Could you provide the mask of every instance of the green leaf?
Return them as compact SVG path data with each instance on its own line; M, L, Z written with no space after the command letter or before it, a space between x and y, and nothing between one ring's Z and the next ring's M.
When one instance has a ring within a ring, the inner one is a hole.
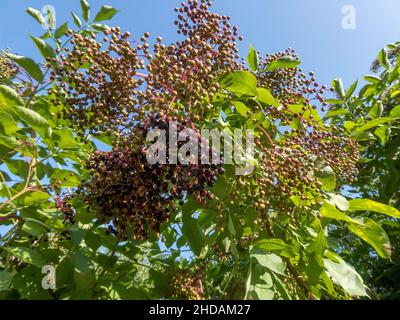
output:
M38 267L41 267L46 264L46 262L42 256L35 250L29 248L23 247L5 247L4 249L10 253L14 256L29 264L31 264Z
M18 131L20 130L19 126L17 121L15 121L11 114L3 112L0 111L0 124L3 130L2 132L1 129L0 127L0 131L7 135L13 135Z
M332 196L331 197L331 198L333 202L336 206L338 208L343 211L346 211L349 207L349 203L346 198L340 195L336 195L336 194Z
M257 86L257 80L254 75L248 72L244 71L239 71L231 73L227 73L220 78L220 83L223 88L229 90L238 95L256 96L258 95Z
M375 119L369 121L360 127L356 129L356 133L360 133L385 123L392 120L391 118L387 117L384 117Z
M378 56L378 60L381 66L385 68L387 70L389 69L390 65L388 58L387 52L385 48L384 48L379 52Z
M228 229L230 233L233 237L236 237L236 229L232 218L231 215L229 215L228 220Z
M75 13L71 12L71 14L73 18L74 24L79 28L81 28L82 24L80 19Z
M270 254L259 254L253 253L251 256L257 260L259 264L278 274L284 275L285 274L286 266L284 262L282 260L278 255L272 253Z
M380 140L383 145L385 145L387 142L389 138L390 132L390 127L388 127L382 126L384 127L380 127L375 130L374 133Z
M103 5L100 10L97 14L94 20L94 22L109 20L113 18L113 16L119 12L118 10L110 6L106 5Z
M347 91L345 96L344 99L346 101L348 101L350 99L354 92L358 84L358 80L356 81L351 85Z
M247 55L247 60L251 70L254 71L256 71L258 68L258 64L259 60L258 55L256 51L252 45L250 45L250 50L248 56Z
M52 181L58 181L60 182L60 186L65 187L76 187L79 185L80 181L79 176L74 172L70 170L56 168L53 172L50 178L51 178Z
M285 257L290 257L293 255L292 251L292 247L284 242L283 240L279 239L264 239L256 241L253 245L254 249L261 249L266 251L275 253Z
M55 14L49 7L45 7L46 10L47 8L46 14L47 22L47 26L46 26L48 30L54 30L55 28L56 19Z
M8 289L14 276L14 273L9 272L5 271L0 271L0 291Z
M27 177L28 173L28 166L29 168L28 162L22 160L16 159L7 159L5 162L7 166L11 173L20 177L23 178Z
M374 220L367 218L363 218L359 220L363 222L360 224L348 223L349 230L368 243L375 249L379 256L383 258L389 259L391 255L391 246L390 241L386 233Z
M98 251L97 250L102 244L102 239L99 235L92 232L88 232L85 237L85 241L86 245L94 251Z
M0 107L8 111L10 109L15 106L20 106L24 104L23 100L21 98L17 92L13 89L9 87L4 85L0 85Z
M192 214L198 209L194 200L190 199L182 208L182 220L183 224L182 228L182 232L185 237L188 241L189 246L195 255L200 256L201 253L205 245L206 239L204 233L198 224L198 220L193 218Z
M29 220L31 221L26 221L23 226L23 230L33 236L37 236L43 234L47 232L47 228L41 223L38 222L33 219Z
M54 34L55 38L58 39L65 35L65 34L68 29L68 22L66 22L63 24L58 28L56 30Z
M24 205L28 206L32 206L41 202L47 201L50 197L50 195L46 192L40 191L30 192L27 196L26 195L23 199L23 201Z
M279 69L295 68L302 62L298 60L297 60L290 56L284 56L282 57L277 59L273 61L268 65L264 71L273 71Z
M333 170L330 166L322 166L324 167L317 169L319 170L314 173L317 178L322 184L322 188L326 191L331 191L335 188L336 184L336 176L334 171Z
M57 136L55 137L58 138L58 146L60 149L71 148L76 147L78 144L75 139L70 129L66 128L55 130L53 132L53 136Z
M343 221L351 223L361 223L347 215L345 213L338 210L332 205L326 202L325 202L323 206L321 207L320 212L321 216L325 218L333 219L339 221Z
M8 136L0 134L0 144L12 149L18 146L19 146L19 141L15 138L11 136Z
M93 23L95 24L91 24L91 27L97 31L104 32L105 30L109 30L110 28L110 27L104 24Z
M325 114L325 118L335 117L335 116L348 114L350 112L346 109L341 108L341 109L336 110L332 110L328 111L326 115Z
M390 115L390 117L395 118L399 118L400 116L400 105L395 107L391 110Z
M239 101L234 101L232 102L235 107L236 110L240 115L245 116L250 112L250 109L243 103Z
M375 84L380 82L381 80L378 76L372 75L367 75L363 77L364 80L371 83Z
M38 113L30 109L24 107L18 106L17 105L14 109L15 111L21 118L24 122L36 130L40 131L41 129L45 129L50 126L49 125L48 121L42 116Z
M342 260L338 263L333 261L329 259L324 259L324 264L328 273L346 292L352 296L367 296L367 295L363 281L360 275L351 267Z
M395 218L400 219L400 211L395 208L388 205L387 205L367 199L355 199L349 201L349 206L348 211L370 211L379 213L387 215Z
M257 88L258 95L257 96L258 101L265 104L273 106L277 108L282 105L273 97L273 96L269 90L265 88Z
M16 63L26 71L27 71L30 76L38 82L42 82L43 80L43 75L42 71L38 65L31 59L27 57L10 54L7 55Z
M74 252L72 256L72 261L76 269L80 271L81 272L86 273L90 272L90 271L92 267L92 261L87 256L80 252Z
M35 44L41 54L45 59L50 58L55 58L56 56L54 49L46 42L43 40L42 39L31 36L30 37Z
M40 11L37 10L33 8L29 7L26 10L27 13L36 20L39 24L43 26L45 25L45 21L43 16Z
M76 284L78 290L81 291L86 291L90 292L96 283L96 277L94 273L92 272L83 272L75 269L73 275L75 284Z
M377 118L381 117L384 110L383 105L381 101L377 101L373 106L369 112L369 116L374 119Z
M336 94L341 98L344 99L345 95L345 92L342 80L340 78L336 78L338 79L333 80L333 85L332 85L335 90Z
M82 16L85 21L88 22L90 17L90 6L88 2L89 1L83 0L80 1L81 4Z
M305 106L298 104L290 104L288 107L290 111L294 112L294 113L298 114L302 113L303 115L302 117L305 119L309 119L310 117L311 114L312 116L312 118L317 121L321 120L320 116L317 110L314 109L310 107L308 107L306 111L303 111L303 107Z

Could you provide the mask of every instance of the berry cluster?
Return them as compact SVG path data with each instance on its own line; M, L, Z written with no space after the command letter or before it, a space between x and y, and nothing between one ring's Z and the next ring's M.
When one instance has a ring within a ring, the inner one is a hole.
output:
M111 152L103 152L97 151L88 159L87 164L90 179L82 184L79 191L83 196L90 209L97 213L104 223L111 223L115 229L115 234L125 235L133 232L133 237L139 239L147 238L149 229L159 234L161 224L167 221L174 210L177 200L181 205L186 195L191 195L204 204L207 198L212 200L213 196L206 188L213 186L219 173L223 173L223 169L220 165L202 164L195 161L190 162L186 165L178 164L170 164L167 156L167 163L150 164L146 156L148 151L145 139L148 133L155 128L168 131L169 119L162 118L142 123L131 133L122 136ZM178 124L178 132L187 129L184 124ZM171 153L168 143L164 148ZM193 160L197 160L201 150L199 154L194 156ZM185 142L178 142L179 147ZM135 230L128 230L132 225ZM202 139L198 134L198 139Z
M339 132L316 131L306 132L296 131L295 134L278 141L272 146L264 146L259 140L256 142L259 148L259 160L261 171L256 177L258 186L256 206L260 211L264 212L268 209L274 209L280 212L291 212L294 207L294 199L301 201L309 206L320 205L325 196L322 190L322 184L319 178L324 176L326 168L330 168L337 178L337 185L352 182L357 171L357 163L359 159L358 147L356 142Z
M66 47L63 53L59 53L59 60L52 59L57 62L57 66L51 75L51 79L55 80L56 86L50 93L54 93L55 99L53 104L66 106L58 116L68 118L77 125L81 132L87 130L92 133L111 133L132 124L135 117L142 112L140 103L143 99L144 94L139 88L144 82L142 75L139 71L145 67L145 61L140 57L139 49L132 47L129 32L121 33L119 28L117 27L104 31L105 35L103 44L97 41L94 33L84 35L67 31L72 37L73 48Z
M238 30L236 26L231 26L229 16L224 16L210 12L211 1L188 0L188 4L183 3L181 7L174 10L178 13L178 19L174 22L178 27L178 33L183 34L186 38L168 46L158 43L154 46L155 57L147 67L150 73L147 78L149 87L156 90L160 90L163 94L153 101L156 110L160 109L165 112L165 108L172 99L181 103L179 107L188 112L196 114L203 113L207 110L210 101L219 88L217 77L225 73L239 68L236 41L238 37Z
M8 82L9 81L13 79L14 79L18 72L18 68L14 62L8 57L8 51L2 51L0 54L0 83Z
M173 274L169 283L169 291L168 298L175 300L204 300L204 291L202 283L202 279L201 275L191 276L187 270L179 270Z
M72 198L70 195L66 195L68 196L60 197L60 196L56 198L55 205L58 210L64 214L64 222L69 222L73 224L74 222L75 211L70 202L71 202Z

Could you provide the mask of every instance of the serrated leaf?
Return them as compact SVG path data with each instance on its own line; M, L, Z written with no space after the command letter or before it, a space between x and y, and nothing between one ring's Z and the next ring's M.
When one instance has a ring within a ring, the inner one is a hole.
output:
M229 90L238 95L246 95L255 97L258 93L257 88L257 80L254 75L248 72L244 71L236 71L238 72L228 73L224 75L220 78L220 83L223 88Z

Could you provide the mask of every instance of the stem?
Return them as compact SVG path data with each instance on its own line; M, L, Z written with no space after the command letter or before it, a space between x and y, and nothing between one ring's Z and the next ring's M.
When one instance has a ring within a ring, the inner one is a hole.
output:
M260 129L267 138L271 146L274 146L275 145L272 140L271 138L265 129L260 126L257 128Z
M0 210L4 209L4 208L16 199L27 192L31 191L34 189L30 187L25 187L25 188L10 198L1 205L0 206Z

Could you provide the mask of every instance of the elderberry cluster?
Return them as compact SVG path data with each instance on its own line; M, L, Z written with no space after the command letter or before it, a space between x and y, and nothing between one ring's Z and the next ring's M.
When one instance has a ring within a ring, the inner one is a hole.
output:
M174 10L178 13L178 18L175 22L178 28L178 33L183 34L186 38L168 46L158 43L154 47L155 56L147 67L150 73L146 79L150 89L161 90L162 94L152 101L156 110L164 111L172 99L181 103L177 107L187 112L198 114L207 111L210 101L219 89L217 77L227 72L233 71L239 68L236 42L238 37L238 28L230 24L230 17L210 12L211 1L188 0L188 4L183 3L181 7Z
M8 57L8 51L2 51L0 54L0 83L8 82L9 81L13 79L14 79L18 72L18 68L14 62Z
M145 68L145 62L140 56L139 49L132 47L129 32L121 33L119 26L104 31L104 43L96 42L96 34L85 35L68 30L68 34L72 37L72 48L64 47L64 52L59 54L59 60L50 59L50 63L56 61L57 65L50 78L55 81L56 87L49 92L54 94L53 104L65 106L57 116L68 118L80 129L82 135L87 130L91 133L111 133L132 124L136 116L142 112L139 104L143 101L144 93L138 88L144 83L144 79L140 77L140 70ZM149 52L142 48L143 54Z
M161 224L167 222L176 207L177 202L182 205L185 197L190 194L204 204L207 199L212 199L213 195L206 189L215 184L218 174L223 173L223 168L219 165L198 163L197 157L201 155L200 150L188 164L170 164L167 156L167 163L150 164L146 156L148 145L145 138L151 130L158 129L168 131L169 119L162 118L144 121L132 132L121 137L111 152L96 151L87 161L86 167L89 172L89 180L81 184L79 191L90 209L94 212L106 223L111 223L115 229L114 234L123 235L131 234L134 239L143 239L147 238L149 230L159 233ZM178 132L188 128L184 124L177 124ZM198 131L193 130L200 144L202 140ZM180 141L177 145L179 149L184 142ZM168 144L163 147L172 152Z
M175 300L204 300L204 294L201 275L191 276L187 270L179 270L172 275L169 284L169 291L168 298Z

